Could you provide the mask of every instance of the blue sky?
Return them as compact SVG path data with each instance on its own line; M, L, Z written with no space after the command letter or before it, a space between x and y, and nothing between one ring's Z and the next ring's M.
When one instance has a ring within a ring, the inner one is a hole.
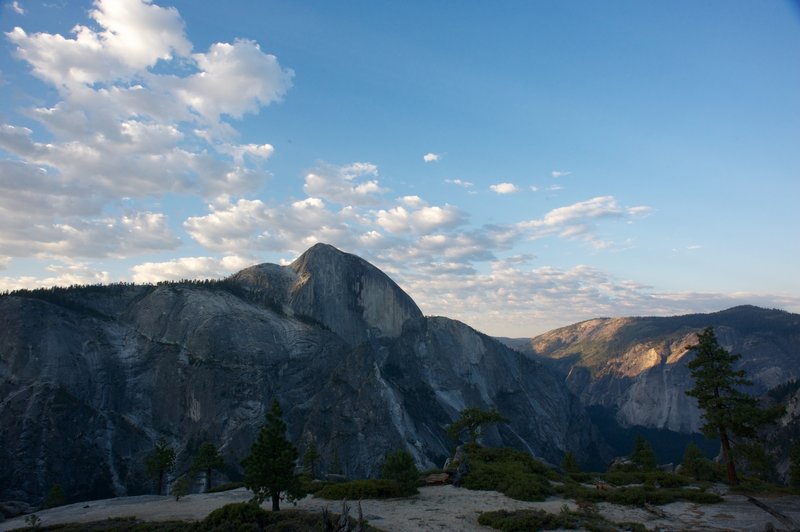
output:
M0 18L0 289L62 284L220 277L257 262L287 263L318 240L362 256L388 272L428 314L454 317L490 334L524 337L592 317L717 311L738 304L754 304L800 312L800 238L800 8L796 2L727 0L659 3L634 1L382 2L146 2L130 0L73 2L19 0L1 3Z

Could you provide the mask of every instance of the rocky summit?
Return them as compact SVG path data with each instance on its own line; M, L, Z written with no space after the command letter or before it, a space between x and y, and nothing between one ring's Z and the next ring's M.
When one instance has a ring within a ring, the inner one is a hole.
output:
M156 286L125 284L17 291L0 297L0 499L39 502L53 485L59 484L71 501L146 492L152 486L144 471L143 459L162 436L178 451L178 472L185 471L198 448L206 440L219 446L226 460L228 477L236 478L273 397L281 402L290 437L302 453L313 438L321 455L322 469L356 477L376 475L384 453L397 449L410 451L420 467L441 466L454 444L445 436L446 428L465 407L496 408L510 421L487 431L486 442L515 447L556 463L568 449L583 457L591 454L590 423L581 405L554 371L453 319L424 317L415 303L386 275L362 259L319 243L288 266L261 263L220 281L162 283Z

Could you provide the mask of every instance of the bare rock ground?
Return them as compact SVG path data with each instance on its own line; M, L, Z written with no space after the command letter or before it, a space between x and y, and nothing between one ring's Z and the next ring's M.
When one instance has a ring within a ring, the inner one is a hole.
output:
M574 501L554 497L542 502L527 502L514 500L493 491L473 491L446 485L420 488L420 495L407 499L361 501L363 516L373 525L390 532L407 532L425 530L453 530L469 532L492 530L477 523L480 512L495 510L540 509L556 513L564 506L575 509ZM770 522L775 530L800 530L800 496L759 497L759 501L774 512L769 512L750 501L746 496L727 494L723 503L711 505L677 502L646 510L603 503L598 505L601 514L613 522L635 521L644 524L648 529L667 531L764 531ZM213 510L229 503L247 501L251 494L243 488L221 493L189 495L176 501L174 497L149 495L84 502L36 512L43 525L97 521L109 518L135 516L148 521L179 520L201 520ZM325 507L335 512L341 511L341 503L308 497L295 504L284 503L282 507L318 511ZM0 530L10 530L27 526L23 516L0 523ZM351 515L357 515L356 503L350 502Z

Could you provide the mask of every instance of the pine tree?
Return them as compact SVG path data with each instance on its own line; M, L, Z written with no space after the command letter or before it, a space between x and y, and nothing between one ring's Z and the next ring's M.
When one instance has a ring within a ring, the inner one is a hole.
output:
M781 412L777 410L765 411L758 408L756 399L742 392L739 388L753 383L745 377L745 370L734 370L734 365L742 356L738 354L731 354L718 344L713 328L707 327L698 337L698 343L689 348L696 352L695 357L688 365L695 382L694 387L685 393L696 398L699 406L704 412L705 423L702 428L703 433L710 438L719 437L729 485L739 484L732 452L732 440L735 436L746 438L755 437L758 426L771 421Z
M174 470L176 455L175 451L168 443L162 436L156 443L153 450L145 457L145 464L148 474L157 481L157 494L161 496L165 473L166 474Z
M297 449L285 437L287 427L282 418L282 411L276 398L272 403L271 409L267 412L265 423L252 446L250 455L241 462L245 472L245 486L254 493L254 501L260 504L270 496L272 503L272 511L280 511L279 504L281 493L286 492L288 500L294 500L304 496L299 480L294 473L295 464L298 457Z
M319 462L320 456L313 438L311 438L303 456L303 462L305 470L310 476L312 480L316 477L316 464Z
M415 464L412 456L405 450L398 450L386 454L384 461L381 467L381 478L392 480L396 481L400 487L401 496L408 496L418 493L417 486L419 478L419 472Z
M580 467L574 454L569 450L565 455L561 463L561 467L567 474L574 473L580 473Z
M789 475L789 485L800 489L800 441L791 446L789 456L790 460Z
M448 427L447 432L448 436L452 439L456 440L465 429L468 432L471 444L476 444L478 439L481 435L483 428L487 425L509 421L505 417L500 414L495 408L487 411L476 408L467 408L461 412L459 418Z
M637 434L634 441L634 449L630 460L641 469L647 471L651 471L657 469L657 459L653 449L649 442L639 434Z
M192 464L191 470L194 472L205 472L206 487L206 491L210 490L212 486L212 475L214 470L218 470L224 468L224 459L215 445L209 442L205 442L201 446Z

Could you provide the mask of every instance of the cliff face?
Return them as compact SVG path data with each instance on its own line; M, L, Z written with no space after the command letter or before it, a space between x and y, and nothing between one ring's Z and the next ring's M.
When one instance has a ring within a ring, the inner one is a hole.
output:
M273 397L280 399L291 438L302 452L312 437L321 451L323 469L330 470L334 458L351 477L376 474L385 452L405 447L421 466L440 465L452 445L444 431L464 406L497 407L511 422L492 430L486 438L557 461L566 449L585 454L591 442L584 412L558 377L536 363L460 323L442 318L424 318L412 300L383 273L359 258L319 244L289 266L257 265L220 282L79 288L17 293L0 297L0 499L39 501L54 483L76 500L151 490L142 462L156 440L163 436L178 451L178 471L184 471L203 441L219 445L233 476L247 454Z
M537 360L541 360L555 368L563 375L567 384L585 406L597 405L616 410L618 421L623 425L663 428L679 432L696 432L703 423L696 401L685 394L693 385L687 363L694 357L688 347L696 343L696 334L707 326L713 326L721 347L743 356L739 365L755 383L750 393L760 394L784 382L800 377L800 315L751 307L738 307L717 313L663 318L625 318L592 320L549 332L529 340L509 341L513 346Z

